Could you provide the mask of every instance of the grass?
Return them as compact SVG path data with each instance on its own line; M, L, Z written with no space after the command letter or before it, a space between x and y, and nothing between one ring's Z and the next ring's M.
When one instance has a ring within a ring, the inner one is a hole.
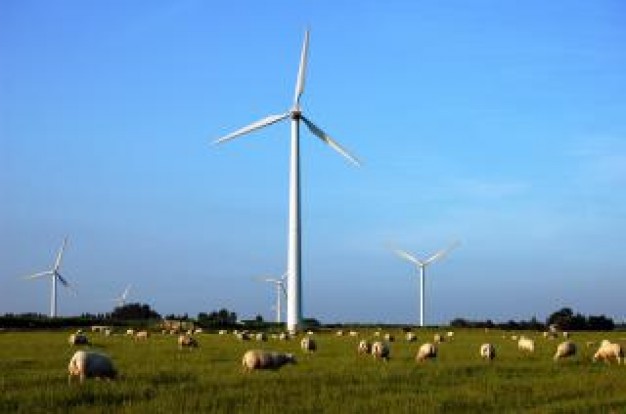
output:
M626 413L626 366L592 364L590 360L595 348L587 348L584 343L607 338L618 341L619 333L574 333L572 340L578 344L578 356L555 364L551 359L558 342L545 339L538 333L532 334L536 341L536 352L530 355L520 353L511 339L503 338L502 331L457 330L454 340L440 345L437 360L416 365L414 357L420 343L432 339L433 331L417 330L418 342L406 343L400 331L394 332L397 340L391 344L391 359L387 363L356 354L357 341L363 337L372 338L371 332L361 332L360 338L338 337L331 334L316 334L319 350L310 356L299 351L299 341L240 342L231 335L202 334L198 336L200 348L190 351L177 349L176 337L155 334L146 342L134 342L126 336L105 337L100 334L91 334L92 347L111 355L122 377L114 382L91 380L81 385L67 383L67 363L76 348L67 344L68 331L46 332L0 332L0 413L174 413L225 412L269 413L284 412L311 413L387 413L471 412L526 413ZM243 373L240 364L242 354L251 347L293 352L298 355L298 364L286 366L279 370ZM478 358L479 345L491 341L497 348L497 358L491 363Z

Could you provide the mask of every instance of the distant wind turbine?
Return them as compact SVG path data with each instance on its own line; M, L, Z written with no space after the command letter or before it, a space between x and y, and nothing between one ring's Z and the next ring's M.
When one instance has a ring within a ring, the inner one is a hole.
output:
M126 303L126 301L132 285L129 284L125 289L121 295L117 298L113 299L112 300L118 303L118 307L123 307Z
M52 269L24 277L24 279L35 279L50 276L52 281L51 301L50 310L50 317L54 318L57 314L57 280L70 289L72 288L65 278L60 274L59 269L61 265L62 259L67 242L68 237L65 237L61 246L58 252Z
M425 273L426 267L436 261L444 258L449 252L461 243L457 241L448 247L439 251L425 260L419 260L413 255L403 250L396 250L395 253L400 257L414 264L419 269L420 281L420 326L425 326Z
M269 116L246 126L215 141L214 144L219 144L283 120L289 118L291 119L290 181L289 190L288 256L287 270L288 282L287 329L292 332L296 332L302 323L301 288L301 234L300 201L299 130L301 119L313 134L340 154L356 165L360 165L359 161L351 155L341 146L321 129L303 115L300 106L300 99L304 91L306 69L308 53L309 31L307 30L304 38L297 77L293 106L286 112L282 114Z
M281 323L282 306L281 305L281 297L284 295L285 298L287 298L287 291L285 287L287 273L279 278L266 277L262 277L258 279L259 281L271 283L275 284L276 294L276 304L274 308L276 311L276 323Z

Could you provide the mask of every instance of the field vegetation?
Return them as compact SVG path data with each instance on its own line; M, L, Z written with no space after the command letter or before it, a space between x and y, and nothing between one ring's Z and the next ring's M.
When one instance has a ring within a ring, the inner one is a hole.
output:
M82 385L77 382L67 385L67 364L77 347L68 345L67 338L72 331L68 330L0 333L0 413L109 413L114 412L149 413L268 413L287 412L310 413L332 412L369 413L489 412L560 413L626 412L626 366L593 364L591 358L597 346L587 347L587 342L608 339L626 344L625 332L574 332L571 339L578 345L577 357L555 363L552 359L556 346L562 339L545 339L540 332L517 332L476 329L455 329L455 338L440 345L438 359L419 364L414 361L419 344L433 339L433 329L414 329L419 341L408 343L400 329L390 330L396 339L391 345L391 358L388 362L376 361L370 356L358 356L355 349L361 338L374 339L374 330L359 330L359 337L337 336L332 332L316 332L318 351L310 356L299 349L299 340L240 341L231 334L202 333L197 335L200 347L192 350L178 350L176 336L154 333L148 341L138 342L120 333L107 337L99 333L87 333L92 343L88 348L100 350L112 357L121 375L117 381L88 380ZM245 351L254 348L295 352L299 364L285 366L279 370L244 373L241 367L241 358ZM535 354L521 354L511 336L522 334L532 337L536 342ZM484 341L496 345L497 357L492 363L479 358L479 347Z

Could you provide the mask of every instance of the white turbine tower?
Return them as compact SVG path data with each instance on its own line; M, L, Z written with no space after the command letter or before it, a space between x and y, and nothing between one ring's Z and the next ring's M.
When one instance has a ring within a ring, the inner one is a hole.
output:
M299 134L300 121L302 120L312 133L340 154L356 165L360 165L359 161L349 153L321 129L303 115L300 106L300 99L304 90L309 38L309 33L307 29L304 38L296 84L293 105L287 112L277 115L271 115L242 128L215 141L216 145L261 128L265 127L288 118L291 118L291 139L289 201L288 248L288 261L287 265L288 283L287 329L292 332L296 332L301 325L302 319L301 292L301 240L300 199Z
M52 269L24 277L24 279L32 279L50 276L52 283L50 313L50 317L56 317L57 313L57 280L61 282L65 286L72 289L66 279L60 274L59 269L61 265L63 255L67 242L67 237L65 237L57 255Z
M281 323L282 306L281 297L284 295L287 299L287 291L285 287L286 279L287 275L286 273L279 278L265 277L260 278L259 280L265 282L272 283L275 285L276 295L276 303L275 307L276 313L276 323Z
M129 284L125 289L121 295L117 298L113 299L113 301L117 302L119 307L123 307L126 303L126 301L132 285Z
M395 253L402 258L414 264L419 269L420 281L419 279L420 289L420 325L421 327L425 326L425 273L426 267L436 261L441 259L450 252L454 248L456 247L461 243L457 241L448 247L439 251L425 260L419 260L414 255L402 250L396 250Z

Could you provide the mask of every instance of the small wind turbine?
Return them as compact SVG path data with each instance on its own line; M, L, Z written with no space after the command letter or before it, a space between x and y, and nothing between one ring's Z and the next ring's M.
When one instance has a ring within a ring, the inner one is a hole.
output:
M52 281L51 301L50 310L50 317L54 318L57 314L57 280L70 289L72 288L64 277L60 274L59 269L61 265L63 255L67 242L68 237L65 237L57 255L52 269L24 277L24 279L32 279L50 276Z
M457 241L448 247L439 251L425 260L419 260L414 255L402 250L396 250L395 253L402 258L416 265L419 270L420 280L420 325L422 328L425 324L425 271L427 266L438 260L442 259L454 248L458 246L461 243Z
M281 323L281 316L282 312L281 301L281 297L284 295L285 298L287 298L287 291L285 287L287 273L280 277L281 278L263 277L258 279L263 282L274 283L276 291L276 304L274 308L276 311L276 323Z
M287 329L292 332L297 331L302 322L301 289L301 231L300 208L299 128L301 119L313 134L340 154L356 165L360 165L359 161L351 155L341 146L321 129L303 115L300 106L300 99L304 91L306 66L308 53L309 32L307 29L303 42L293 104L290 110L282 114L272 115L250 124L215 141L214 144L219 144L283 120L289 118L291 119L291 141L290 164L288 244L288 262L287 266L288 286Z
M125 289L121 295L117 298L111 300L118 302L118 307L123 307L126 303L127 297L131 288L132 285L129 284Z

